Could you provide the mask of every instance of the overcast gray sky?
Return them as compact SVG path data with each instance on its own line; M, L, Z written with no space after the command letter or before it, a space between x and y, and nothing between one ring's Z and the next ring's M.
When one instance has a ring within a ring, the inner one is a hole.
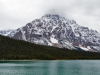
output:
M75 20L79 25L89 27L91 29L98 30L96 31L100 32L100 0L0 0L0 29L15 29L19 27L25 26L28 22L30 22L35 19L37 18L41 18L41 16L45 15L47 13L52 13L52 12L54 9L56 13L67 18L68 19Z

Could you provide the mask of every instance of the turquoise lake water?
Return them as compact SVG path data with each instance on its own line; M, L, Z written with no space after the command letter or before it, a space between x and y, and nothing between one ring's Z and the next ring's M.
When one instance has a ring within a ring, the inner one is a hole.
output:
M100 75L100 60L51 60L47 61L43 60L45 61L39 60L36 60L32 61L0 61L0 75Z

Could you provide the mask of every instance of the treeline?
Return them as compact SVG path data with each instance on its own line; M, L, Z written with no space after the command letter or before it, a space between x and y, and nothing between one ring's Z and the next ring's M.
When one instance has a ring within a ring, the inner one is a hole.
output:
M6 37L0 35L0 60L31 60L35 59L46 60L62 60L69 59L67 60L76 59L81 59L79 60L84 59L100 59L100 53L92 52L79 51L75 50L64 49L52 47L48 46L38 45L23 41L13 39Z

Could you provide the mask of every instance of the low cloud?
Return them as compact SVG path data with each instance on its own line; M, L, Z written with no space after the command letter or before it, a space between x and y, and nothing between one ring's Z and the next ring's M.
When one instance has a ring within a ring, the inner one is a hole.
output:
M50 13L58 14L62 16L67 18L68 19L73 19L80 25L88 27L91 29L94 29L100 32L100 18L99 16L100 10L99 6L100 8L100 0L62 0L64 1L60 0L0 0L0 29L15 29L19 27L27 25L25 24L29 22L30 22L35 19L37 18L41 18L44 15Z

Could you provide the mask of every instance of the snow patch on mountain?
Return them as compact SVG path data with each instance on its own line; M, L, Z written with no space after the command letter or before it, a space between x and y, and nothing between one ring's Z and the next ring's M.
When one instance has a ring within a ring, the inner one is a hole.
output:
M51 42L54 43L58 43L58 40L54 39L56 38L50 37Z

